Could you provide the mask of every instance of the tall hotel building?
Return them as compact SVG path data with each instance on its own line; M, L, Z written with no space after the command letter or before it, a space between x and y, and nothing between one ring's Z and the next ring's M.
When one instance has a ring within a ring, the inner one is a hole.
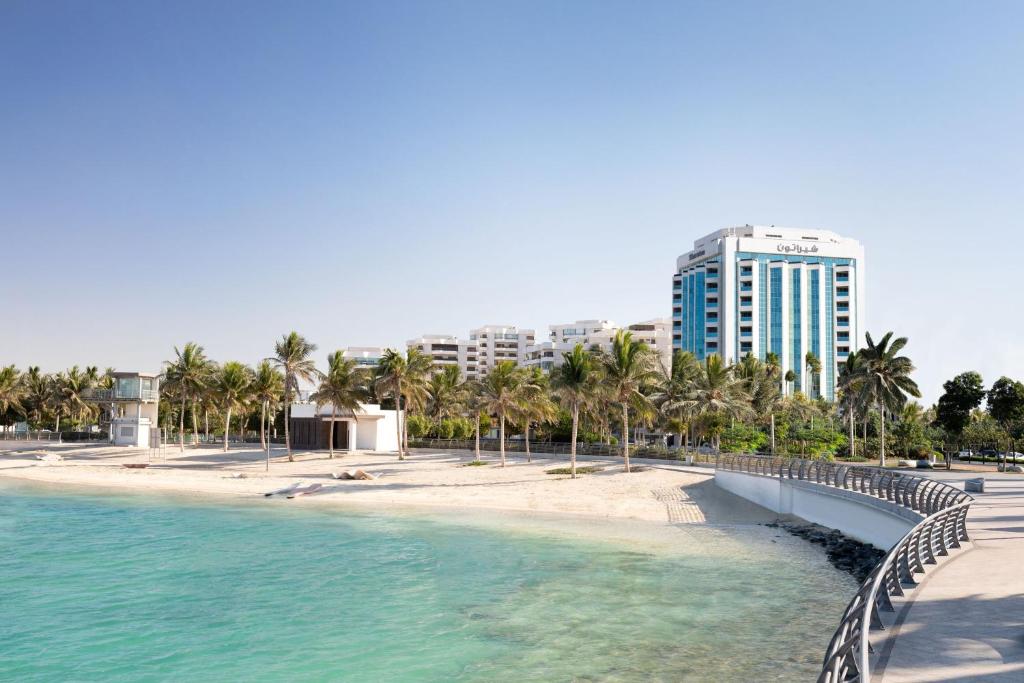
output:
M838 368L863 335L864 307L864 248L856 241L829 231L750 226L721 229L696 241L693 250L678 257L673 282L673 348L693 352L699 360L714 353L733 363L749 353L763 360L770 351L779 357L783 376L791 369L797 378L788 389L834 400ZM805 360L809 351L821 361L821 374L814 377Z

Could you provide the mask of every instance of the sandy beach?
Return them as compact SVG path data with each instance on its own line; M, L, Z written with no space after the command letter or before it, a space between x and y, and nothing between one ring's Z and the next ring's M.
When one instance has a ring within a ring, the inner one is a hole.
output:
M296 484L323 484L320 492L288 501L292 505L352 505L383 511L404 508L430 508L450 511L489 510L506 514L539 513L664 523L743 523L765 521L764 510L715 488L710 472L670 465L640 465L626 475L619 460L578 462L579 466L598 466L603 470L572 479L564 475L546 474L546 470L569 465L565 457L535 455L531 464L520 453L508 458L506 468L501 468L496 454L484 454L485 466L466 466L474 458L470 452L414 451L406 461L400 461L394 453L339 453L331 460L326 452L296 452L296 462L288 462L283 448L274 449L268 473L263 451L257 449L190 448L167 447L163 458L151 460L147 449L47 444L5 444L0 454L0 476L56 485L107 487L134 491L216 495L262 500L264 493ZM372 481L335 480L331 474L358 468L380 476ZM61 462L43 462L37 457L49 453L59 453ZM146 469L126 469L127 463L147 463Z

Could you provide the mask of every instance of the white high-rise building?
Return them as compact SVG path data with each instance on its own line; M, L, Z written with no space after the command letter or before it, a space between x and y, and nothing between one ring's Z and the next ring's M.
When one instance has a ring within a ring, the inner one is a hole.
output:
M678 257L673 282L673 347L694 353L699 360L714 353L733 363L749 353L764 360L769 352L777 355L784 375L791 369L797 377L789 388L834 401L838 369L863 334L865 287L863 247L856 241L829 231L749 226L721 229L695 241L693 250ZM807 353L812 353L821 361L822 371L815 376L807 367Z
M435 367L442 367L448 365L454 365L458 367L465 378L472 379L478 377L478 363L477 342L464 340L452 335L442 335L428 334L407 342L407 348L416 348L431 358Z
M470 343L475 344L478 358L477 369L479 376L484 376L501 361L512 361L519 365L525 365L527 353L527 348L535 342L535 330L520 329L514 326L492 325L487 325L470 331Z

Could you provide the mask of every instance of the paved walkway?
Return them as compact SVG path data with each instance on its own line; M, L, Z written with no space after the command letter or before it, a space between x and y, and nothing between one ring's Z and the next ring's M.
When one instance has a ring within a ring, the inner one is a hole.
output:
M942 561L922 577L918 576L919 585L897 609L896 622L889 630L893 637L878 650L874 680L895 683L909 682L1024 681L1024 477L994 474L986 476L986 493L976 495L968 519L968 530L973 542ZM972 475L935 472L934 478L959 483Z

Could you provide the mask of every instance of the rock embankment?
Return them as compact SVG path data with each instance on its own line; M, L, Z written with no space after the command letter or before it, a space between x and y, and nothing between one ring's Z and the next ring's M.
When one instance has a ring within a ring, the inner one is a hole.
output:
M823 546L830 561L836 568L849 573L862 582L870 573L885 554L874 546L851 539L843 535L840 531L812 524L799 524L784 522L772 522L765 525L774 528L779 528L815 544Z

